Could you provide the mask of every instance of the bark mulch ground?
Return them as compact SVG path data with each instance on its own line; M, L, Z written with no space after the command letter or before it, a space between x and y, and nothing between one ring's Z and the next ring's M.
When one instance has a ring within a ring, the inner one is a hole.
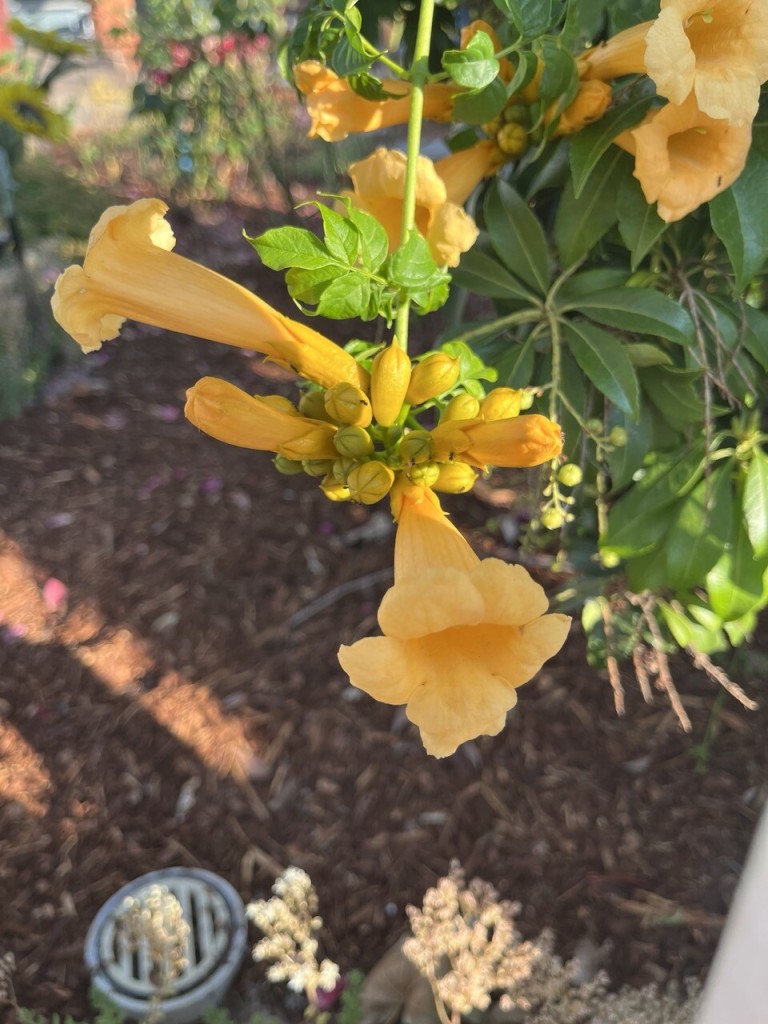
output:
M105 898L140 873L173 864L204 866L228 878L245 898L267 894L276 873L291 863L307 869L320 892L326 953L346 967L369 968L404 930L405 911L455 858L523 905L519 927L529 936L550 925L565 956L580 943L611 944L604 963L615 982L642 983L704 972L711 958L768 785L765 706L750 714L680 663L677 680L695 730L686 737L663 697L647 707L630 687L626 718L617 720L607 680L587 666L577 626L564 651L524 690L503 734L467 744L450 760L428 759L401 710L376 704L349 686L335 659L336 647L375 630L376 606L390 579L392 533L385 512L329 504L309 478L280 478L266 456L225 447L194 431L181 416L185 388L209 372L261 392L290 387L283 379L268 380L258 359L218 346L132 328L49 394L44 404L0 428L0 947L17 956L16 993L21 1006L77 1014L87 1008L82 946L88 924ZM230 271L242 256L241 277L277 303L283 284L252 267L235 217L212 229L187 224L180 249ZM473 496L461 504L456 517L481 551L498 553L500 542L482 528L496 510ZM751 697L761 697L755 660L741 680ZM246 964L243 979L261 969Z

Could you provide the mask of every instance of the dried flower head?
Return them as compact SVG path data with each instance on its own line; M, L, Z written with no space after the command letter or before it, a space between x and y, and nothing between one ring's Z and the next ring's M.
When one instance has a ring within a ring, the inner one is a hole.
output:
M182 905L166 885L152 884L142 889L134 896L128 896L122 902L117 921L118 935L133 951L145 946L153 965L151 977L157 991L162 994L167 994L174 982L187 967L191 926L184 918Z
M253 948L253 959L274 961L267 971L267 978L274 982L286 982L293 991L304 992L311 1003L315 1003L318 989L328 990L334 988L339 978L339 967L327 958L318 963L317 956L318 942L314 935L322 926L322 920L317 914L319 904L317 894L307 873L296 867L289 867L275 880L272 899L252 901L247 908L248 916L265 935Z

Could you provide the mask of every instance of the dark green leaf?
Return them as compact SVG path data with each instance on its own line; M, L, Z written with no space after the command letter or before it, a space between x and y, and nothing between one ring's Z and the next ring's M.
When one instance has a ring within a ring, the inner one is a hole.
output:
M655 289L622 287L609 289L583 296L578 300L577 307L583 314L606 325L641 334L659 336L677 344L687 346L693 344L694 328L690 316L678 303Z
M668 226L658 215L654 207L647 202L637 181L633 178L626 178L621 182L617 202L618 224L620 237L631 254L631 266L634 270Z
M513 187L500 179L496 179L488 189L484 206L485 223L493 246L501 259L515 275L541 295L546 295L551 277L550 263L545 234L538 219Z
M331 65L336 74L344 78L351 75L360 74L368 70L375 58L366 54L359 46L355 46L348 35L340 37L333 50Z
M500 299L517 299L533 301L533 296L524 288L522 284L494 259L476 247L463 254L459 266L451 273L455 284L478 294Z
M651 103L652 97L641 96L609 112L595 124L591 125L574 135L571 144L571 166L575 197L579 197L588 181L616 136L625 130L633 127L642 119ZM593 181L592 189L598 187Z
M441 65L455 83L469 89L483 89L496 79L499 71L499 63L494 56L494 45L489 35L479 30L470 40L465 49L444 51Z
M538 58L535 53L529 50L520 50L516 55L517 65L513 77L507 85L507 95L512 96L521 90L533 80L538 66Z
M591 189L575 198L572 182L568 182L563 191L555 221L555 237L563 266L568 267L579 261L613 225L617 220L616 203L617 191L623 178L631 172L631 156L615 148L602 156L595 169Z
M743 499L743 515L747 533L756 557L761 558L768 555L768 457L761 449L756 449L750 462L744 486Z
M621 339L586 320L580 320L563 323L563 334L572 354L583 371L596 387L609 399L636 421L639 415L639 389L636 374Z
M582 300L592 294L624 286L629 276L626 270L614 268L599 268L586 270L573 275L567 279L558 290L554 302L557 309L564 311L572 308L579 309Z
M474 90L457 95L454 101L453 112L454 119L469 124L482 124L492 120L503 108L507 99L507 92L504 83L497 77L491 84L479 91Z
M706 587L712 609L726 622L741 618L762 605L765 599L763 591L763 576L768 566L768 556L756 560L742 517L736 515L731 542L706 577Z
M664 365L668 366L672 365L672 361L669 355L657 346L651 344L640 342L628 343L626 347L630 360L635 367L647 367L657 365Z
M321 241L310 230L294 227L283 227L269 230L256 238L247 238L259 254L265 265L276 271L291 267L309 270L326 267L335 261Z
M706 574L717 562L730 536L733 507L733 502L730 466L724 465L714 470L709 477L701 480L687 496L679 508L677 517L664 541L668 572L667 585L679 591L702 583Z
M630 483L635 472L641 467L650 447L650 435L649 414L646 406L641 406L641 414L639 422L635 423L621 410L611 405L608 416L608 424L609 430L615 426L624 429L627 437L627 443L608 452L606 459L610 474L612 491L619 491Z
M638 372L642 386L651 403L657 408L671 426L682 431L691 424L704 424L705 408L703 400L694 384L701 378L702 372L698 370L687 371L658 366L639 370Z
M744 345L756 361L768 372L768 316L764 313L745 303L742 308L745 321L745 328L743 340Z

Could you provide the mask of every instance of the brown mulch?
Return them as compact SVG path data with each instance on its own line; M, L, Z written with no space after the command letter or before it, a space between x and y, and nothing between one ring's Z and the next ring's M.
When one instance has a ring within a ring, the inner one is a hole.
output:
M404 930L405 911L455 858L523 905L519 926L529 936L550 925L565 956L582 940L611 945L605 964L615 982L641 983L703 972L709 964L768 785L767 702L754 714L718 697L715 686L680 663L677 681L693 723L693 736L684 735L664 698L647 707L629 686L627 716L617 720L605 675L587 667L577 626L564 651L526 688L502 735L467 744L450 760L429 759L401 710L377 704L349 686L335 658L336 647L371 632L392 557L392 535L378 509L331 505L308 478L279 477L264 455L229 448L195 432L180 415L185 388L209 372L259 392L289 388L284 379L268 380L259 360L206 342L175 339L133 327L33 410L0 428L0 948L16 955L15 989L21 1006L79 1014L87 1007L81 944L92 916L115 889L143 872L174 864L203 866L224 875L247 898L266 895L276 872L292 863L307 869L319 889L326 952L345 967L369 968ZM275 276L254 270L235 217L210 229L188 224L180 247L212 266L248 261L248 283L272 297L283 293ZM474 497L460 504L457 519L486 553L500 545L482 529L495 510ZM751 697L762 697L748 658L742 681ZM709 755L693 756L708 734Z

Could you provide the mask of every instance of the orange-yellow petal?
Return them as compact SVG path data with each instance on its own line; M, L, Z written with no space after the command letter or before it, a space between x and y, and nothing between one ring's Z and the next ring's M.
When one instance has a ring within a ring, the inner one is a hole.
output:
M385 704L406 704L420 681L413 676L407 649L400 641L386 637L363 638L352 645L341 645L338 654L339 662L353 685Z
M484 620L495 624L520 626L545 613L548 607L548 601L543 589L522 566L512 565L495 558L488 558L481 561L472 573L471 579L484 601Z
M413 487L405 491L406 485L401 483L400 487L405 493L400 492L397 535L395 545L395 581L405 580L411 577L420 577L426 570L449 567L469 572L479 564L479 560L465 539L443 512L435 495L429 489Z
M410 640L462 625L474 625L484 620L485 608L483 596L468 573L453 567L437 567L423 570L419 575L398 579L397 584L388 590L383 599L378 614L379 623L384 634L400 640Z
M506 158L494 141L489 139L481 141L470 147L459 151L437 161L434 166L436 172L444 184L446 199L459 206L463 205L483 178L487 177L497 172L504 163Z
M455 456L461 460L477 466L490 465L500 467L533 467L557 457L562 452L563 440L561 428L545 417L537 414L529 414L512 418L479 423L462 428L470 440L469 447ZM461 427L461 421L457 421L455 427Z

